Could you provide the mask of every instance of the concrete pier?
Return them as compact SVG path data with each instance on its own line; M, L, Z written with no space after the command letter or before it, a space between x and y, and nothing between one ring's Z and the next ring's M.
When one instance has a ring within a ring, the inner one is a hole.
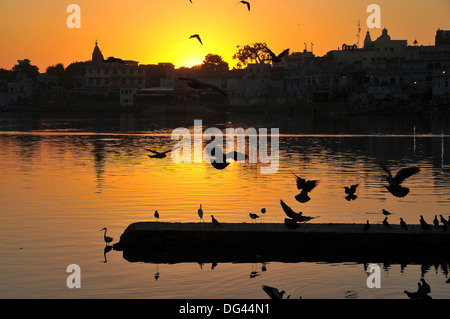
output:
M432 231L423 231L419 225L409 225L409 230L404 230L395 224L389 229L380 224L371 225L369 231L363 231L364 224L317 224L311 223L301 224L297 230L288 229L284 224L268 223L223 223L222 227L207 223L176 223L154 222L138 222L129 225L121 236L119 242L114 244L114 250L123 251L124 258L131 262L142 262L165 263L209 261L216 262L255 262L259 260L265 261L294 262L308 261L319 262L380 262L403 263L444 262L450 260L450 232L432 226Z

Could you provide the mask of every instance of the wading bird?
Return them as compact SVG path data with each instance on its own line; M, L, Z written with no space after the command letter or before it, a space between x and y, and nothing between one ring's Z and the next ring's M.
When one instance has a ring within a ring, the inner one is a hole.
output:
M203 44L199 35L197 34L193 34L195 35L192 35L188 38L197 38L199 42L203 45Z
M223 225L218 222L214 217L215 216L211 215L212 221L212 223L216 226L224 227L223 226Z
M202 204L200 204L200 208L198 210L198 215L200 219L201 222L203 220L204 222L203 217L203 215Z
M448 221L444 218L442 214L440 216L441 223L444 225L447 225L448 223Z
M264 216L266 212L266 208L262 208L261 211L261 215L262 213L261 218L262 216L262 222L264 220Z
M384 209L382 209L382 211L383 215L388 216L392 214L393 213L391 213L388 211Z
M283 299L283 294L284 296L285 292L283 289L281 292L276 288L264 285L262 285L262 288L265 293L272 299L276 299L280 300Z
M256 223L256 219L260 217L256 214L250 213L249 215L252 220L252 222L255 221Z
M245 159L249 157L245 154L239 152L233 151L232 151L225 155L220 148L219 150L218 150L216 155L216 148L213 148L211 152L211 156L213 157L213 161L212 159L211 164L214 168L221 170L226 168L230 163L226 160L231 158L237 161L241 159Z
M310 192L318 185L320 181L318 180L309 180L303 179L296 175L297 174L291 173L295 176L296 180L297 189L302 191L299 194L295 196L296 200L300 202L301 203L305 203L309 201L311 199L308 194Z
M287 54L288 54L290 49L287 49L282 52L278 55L277 55L273 52L266 46L267 47L265 47L269 54L270 54L271 58L270 60L275 63L280 62L282 57L283 57Z
M392 228L391 227L387 220L388 218L389 217L385 217L385 220L384 218L383 223L384 227L388 228Z
M227 96L227 93L218 87L212 84L200 82L198 79L192 78L179 77L179 80L187 81L187 85L192 88L195 89L204 89L202 90L210 89L214 90L221 94L225 96Z
M404 218L400 218L400 226L403 228L401 229L408 230L407 226L403 219Z
M240 1L235 5L242 3L242 4L246 4L249 12L250 10L250 3L246 1Z
M104 240L106 244L107 244L113 241L113 238L111 237L106 236L107 229L106 227L100 230L101 231L105 230L104 231Z
M390 186L385 186L388 191L393 195L400 198L405 197L409 192L409 188L401 186L402 182L407 178L419 172L421 168L415 167L411 167L402 169L397 173L395 177L393 177L390 170L386 166L381 163L381 165L384 170L388 175L386 178Z

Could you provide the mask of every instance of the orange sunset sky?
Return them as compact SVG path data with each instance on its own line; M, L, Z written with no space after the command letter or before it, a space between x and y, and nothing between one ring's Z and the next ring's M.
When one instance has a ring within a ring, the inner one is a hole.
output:
M235 0L193 0L192 4L187 0L119 0L44 0L40 1L24 0L0 0L0 68L10 69L21 59L27 58L43 72L48 66L61 62L66 66L72 62L90 60L96 39L105 58L112 56L138 61L142 64L152 64L160 62L172 62L176 67L200 64L208 53L220 54L233 67L237 61L231 58L237 50L236 46L256 42L264 42L276 53L290 47L291 52L303 51L306 42L309 50L313 41L315 54L320 56L345 44L357 43L357 21L361 19L361 34L360 43L363 43L367 28L366 21L369 14L366 9L372 2L381 6L381 26L387 28L392 39L406 39L410 45L416 38L420 45L433 45L437 28L450 30L450 0L373 0L369 1L355 0L310 0L250 0L251 11ZM69 29L66 24L67 16L66 7L73 2L81 7L81 29ZM372 40L381 35L381 29L371 29ZM196 33L201 35L204 45L188 36Z

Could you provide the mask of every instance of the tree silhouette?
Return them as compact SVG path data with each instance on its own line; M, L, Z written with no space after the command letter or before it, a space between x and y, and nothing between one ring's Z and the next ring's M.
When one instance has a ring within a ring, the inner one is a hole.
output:
M227 70L229 69L229 66L227 62L225 62L221 56L216 54L207 54L205 57L203 62L200 67L201 69L210 71Z
M30 60L26 59L13 67L12 70L18 79L20 78L27 77L33 80L35 80L39 74L39 68L36 66L30 64Z
M237 67L239 68L244 67L250 63L263 63L267 60L271 58L269 53L266 48L266 43L262 42L255 43L249 44L243 46L237 45L238 52L233 55L233 59L238 59Z

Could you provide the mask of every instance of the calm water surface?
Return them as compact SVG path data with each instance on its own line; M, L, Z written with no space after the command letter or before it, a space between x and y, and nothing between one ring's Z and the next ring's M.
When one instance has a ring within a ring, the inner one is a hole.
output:
M400 216L408 223L418 224L420 214L430 223L436 214L450 215L450 125L447 117L360 117L280 115L230 115L203 119L204 128L211 127L276 127L280 128L280 166L277 174L265 175L260 174L261 164L233 164L223 171L216 170L206 163L176 164L170 159L148 159L146 148L165 150L175 143L170 138L172 130L178 127L192 128L194 118L159 117L142 119L129 114L111 116L71 117L0 114L0 242L0 298L268 298L261 288L262 284L278 287L296 298L405 298L404 289L414 291L421 275L432 285L432 298L450 298L450 284L445 283L448 278L447 265L382 265L382 289L367 289L364 265L356 263L267 263L264 269L261 263L221 263L217 265L190 263L171 264L131 263L122 258L121 252L111 251L105 255L101 228L108 227L108 235L117 241L125 228L132 222L154 220L153 212L158 209L161 221L188 222L198 221L197 210L201 203L206 216L213 214L222 222L250 222L249 212L258 213L262 207L266 208L265 222L282 222L285 216L278 202L282 199L295 210L318 217L315 222L322 223L382 223L381 209L392 211L391 223L397 223ZM384 173L378 164L381 160L395 171L410 165L419 165L422 171L404 182L412 191L403 199L394 198L385 188ZM292 172L309 179L320 179L321 183L311 194L312 201L302 205L294 199L297 191ZM66 267L70 264L79 264L82 272L82 289L68 289L66 285ZM354 202L345 201L343 187L359 182L358 197Z

